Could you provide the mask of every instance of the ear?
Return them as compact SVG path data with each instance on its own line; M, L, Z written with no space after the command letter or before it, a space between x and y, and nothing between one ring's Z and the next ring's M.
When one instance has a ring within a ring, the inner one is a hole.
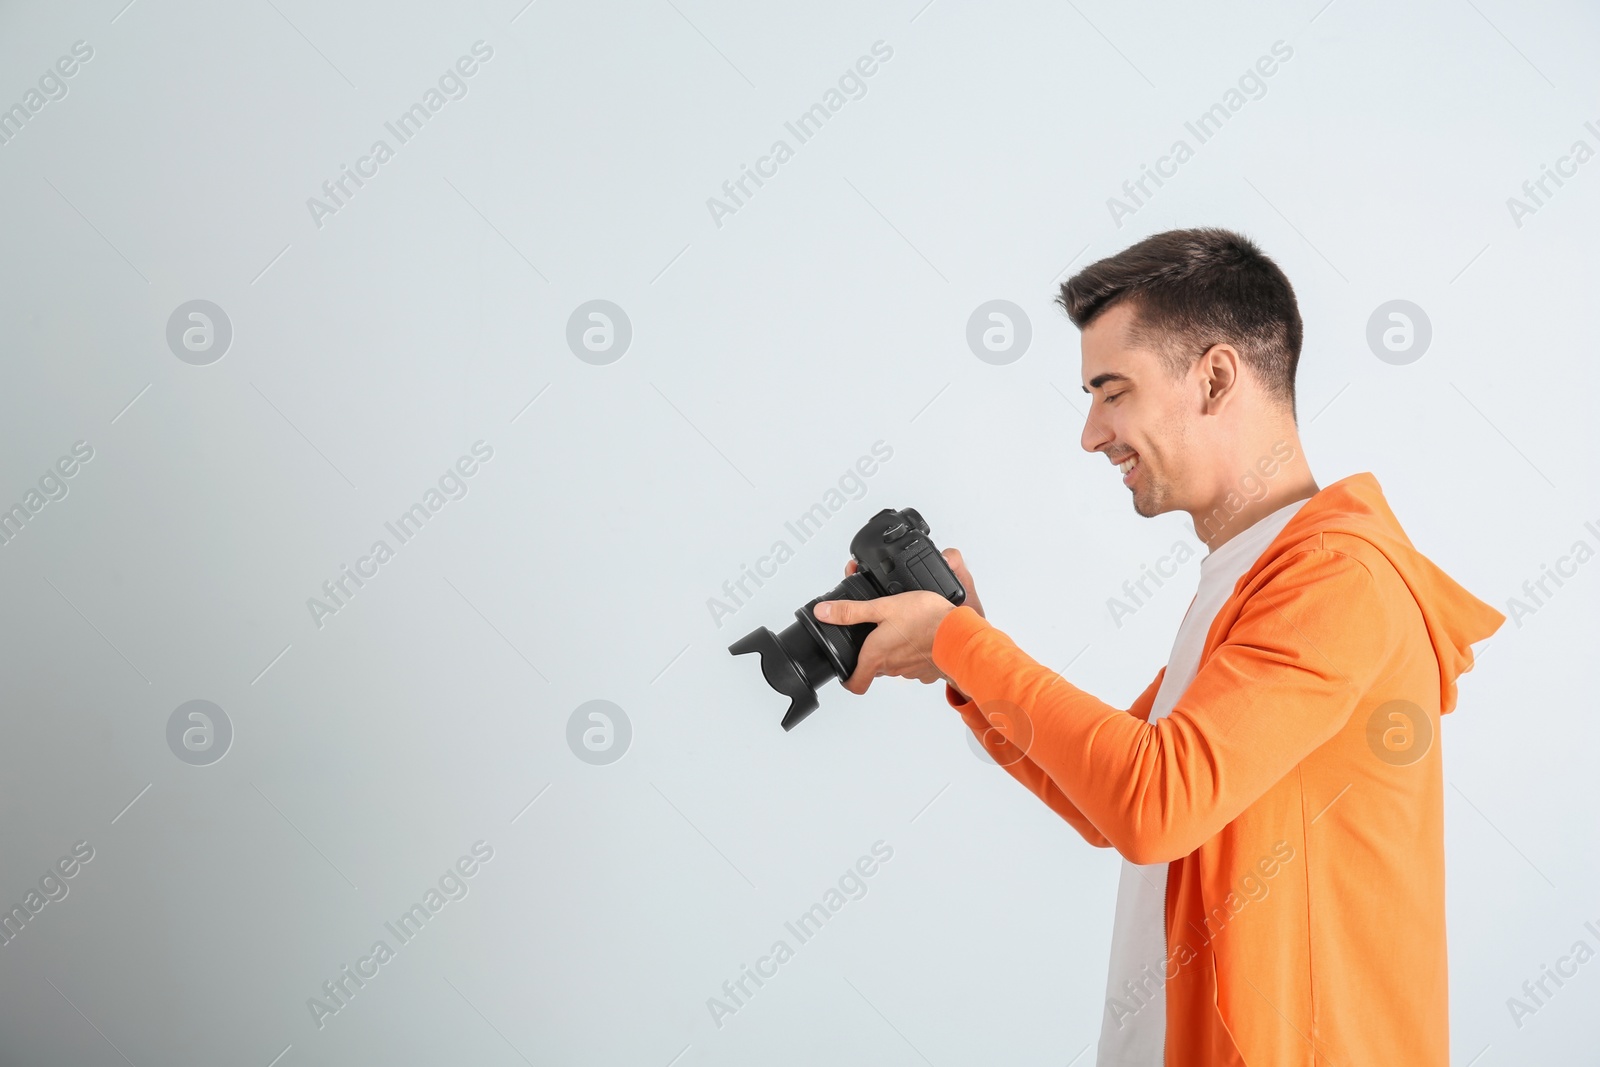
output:
M1199 359L1203 392L1203 409L1206 414L1217 414L1232 396L1238 394L1242 380L1242 360L1237 350L1229 344L1221 343L1211 346Z

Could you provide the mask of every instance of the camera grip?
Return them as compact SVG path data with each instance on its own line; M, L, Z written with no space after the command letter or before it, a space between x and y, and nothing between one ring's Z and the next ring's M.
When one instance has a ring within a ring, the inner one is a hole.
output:
M956 606L960 606L966 598L966 591L942 555L929 545L927 549L903 560L902 564L918 589L936 592Z

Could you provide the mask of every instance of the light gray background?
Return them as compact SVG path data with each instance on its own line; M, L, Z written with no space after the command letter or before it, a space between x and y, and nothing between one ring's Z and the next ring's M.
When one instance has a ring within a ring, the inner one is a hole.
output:
M80 839L96 856L0 955L0 1059L9 1064L632 1064L1093 1062L1118 866L971 749L938 689L884 680L863 700L827 686L820 712L785 736L780 701L725 645L754 625L776 625L839 578L850 534L879 507L914 505L969 561L991 617L1033 655L1105 699L1126 704L1160 668L1198 577L1196 562L1119 628L1105 601L1191 530L1181 514L1141 520L1105 460L1082 453L1077 333L1049 301L1069 271L1170 226L1222 224L1252 235L1294 280L1306 322L1299 421L1320 482L1371 469L1418 547L1498 608L1600 521L1593 425L1600 161L1591 161L1518 227L1505 202L1581 138L1596 148L1596 13L1578 3L970 4L533 3L97 2L0 7L0 104L11 105L78 39L95 55L0 153L4 219L0 506L11 507L79 439L96 455L0 554L6 740L0 747L0 902L9 908ZM1444 726L1453 1056L1462 1064L1569 1063L1594 1057L1600 962L1591 962L1519 1029L1505 1003L1600 921L1593 669L1598 564L1588 563L1542 608L1492 639ZM340 1013L318 1030L305 1004L480 838L495 857ZM480 438L495 458L321 630L305 605ZM316 227L305 204L480 38L495 56L337 215ZM880 838L895 854L853 900L720 1030L705 1005ZM736 215L715 226L705 203L881 39L894 56ZM881 438L894 457L721 628L705 605ZM1121 227L1105 205L1281 39L1294 57ZM218 703L235 728L225 759L192 767L166 746L168 715L194 698ZM166 347L168 315L194 298L221 305L235 333L224 359L192 367ZM564 341L568 315L593 298L625 308L634 340L608 367L580 362ZM967 316L993 298L1025 308L1034 341L1017 362L995 367L966 347ZM1364 339L1373 309L1399 298L1425 309L1434 339L1413 364L1380 362ZM622 760L594 767L567 747L568 716L597 698L624 708L634 733Z

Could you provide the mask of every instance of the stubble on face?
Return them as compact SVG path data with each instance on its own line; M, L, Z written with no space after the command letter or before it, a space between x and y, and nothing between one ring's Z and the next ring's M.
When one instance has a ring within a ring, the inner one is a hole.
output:
M1130 488L1136 513L1142 517L1150 518L1175 509L1171 484L1163 475L1164 460L1159 460L1141 451L1135 484ZM1162 456L1181 456L1187 445L1187 427L1181 419L1164 420L1161 427L1163 442L1159 451Z
M1160 504L1162 497L1159 485L1156 484L1151 471L1145 470L1141 476L1145 484L1144 488L1135 488L1132 493L1134 510L1140 517L1151 518L1161 513ZM1141 466L1145 462L1141 458Z

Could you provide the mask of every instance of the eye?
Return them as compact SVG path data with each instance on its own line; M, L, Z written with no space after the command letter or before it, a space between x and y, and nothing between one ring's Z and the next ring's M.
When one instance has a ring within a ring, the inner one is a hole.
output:
M1108 403L1115 399L1119 398L1125 393L1119 393L1117 394L1110 394L1106 395L1103 401L1104 403Z

